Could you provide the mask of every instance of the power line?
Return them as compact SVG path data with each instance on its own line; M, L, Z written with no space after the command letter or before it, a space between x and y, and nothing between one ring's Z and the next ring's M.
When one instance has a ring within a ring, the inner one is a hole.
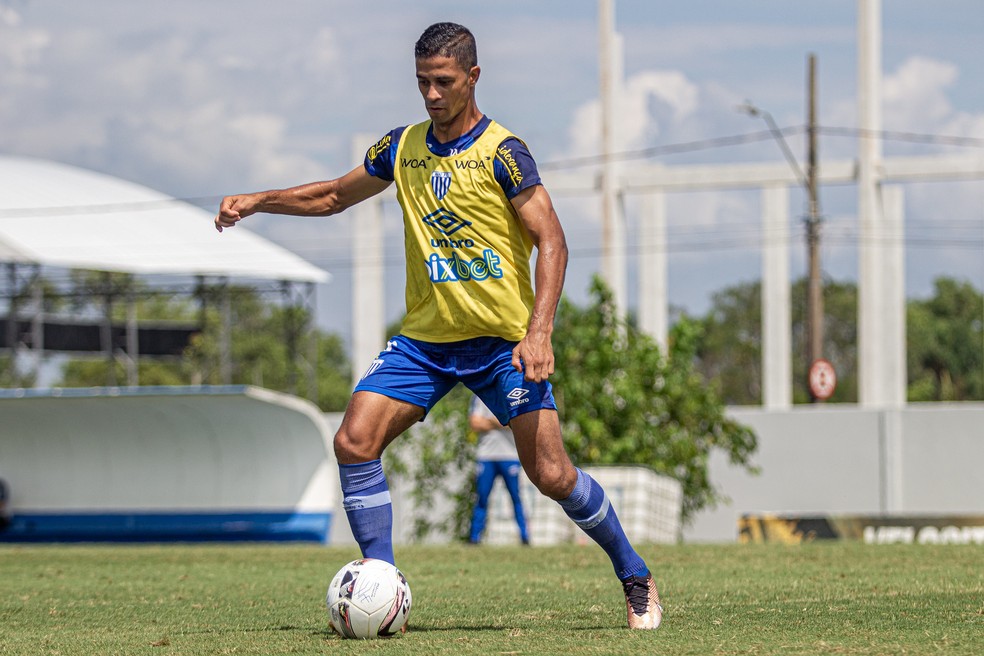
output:
M579 167L603 163L607 161L626 161L636 159L647 159L662 155L686 153L732 146L769 140L773 138L773 133L768 130L756 132L680 143L655 146L643 149L613 153L607 158L602 154L546 162L538 165L539 170L554 170ZM783 128L782 133L796 134L803 131L802 127L795 128Z
M908 132L879 130L878 131L859 128L837 127L828 127L818 126L818 132L832 136L865 137L874 137L886 141L898 141L937 145L949 145L980 148L984 147L984 138L938 135Z

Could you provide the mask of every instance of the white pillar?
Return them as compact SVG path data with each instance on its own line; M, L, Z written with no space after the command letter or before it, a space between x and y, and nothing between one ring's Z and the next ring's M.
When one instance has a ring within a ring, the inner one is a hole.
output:
M880 494L881 498L880 504L882 512L891 513L899 513L905 510L904 498L903 435L901 411L897 409L887 409L879 412L879 426L880 454L883 470Z
M884 218L880 200L880 187L882 148L879 134L881 126L881 61L880 0L858 0L858 104L860 129L858 163L859 274L858 291L858 356L859 402L862 407L883 407L888 401L888 381L886 377L886 351L884 341L886 312L883 306L885 286Z
M789 192L786 186L777 185L762 188L762 223L763 227L761 308L762 334L761 356L762 382L762 404L767 409L787 409L792 405L791 306L791 294L789 276Z
M384 293L384 241L381 197L377 195L354 206L348 212L352 227L352 350L351 354L353 385L357 383L366 369L385 344ZM361 134L354 136L352 144L353 164L362 164L367 151L376 138L372 135Z
M898 185L882 187L882 194L885 229L885 236L883 240L885 272L883 279L884 313L883 339L885 354L886 406L899 408L907 403L906 307L904 251L904 189Z
M599 0L599 83L601 130L601 150L603 157L601 173L602 252L602 276L612 292L617 310L624 315L627 309L627 280L625 254L625 222L620 201L616 165L610 160L615 144L615 99L621 84L621 67L618 61L618 40L615 30L614 0Z
M639 267L638 271L639 285L638 317L640 330L653 337L665 354L668 343L668 261L666 231L666 200L664 192L658 191L640 195L640 209L638 255Z

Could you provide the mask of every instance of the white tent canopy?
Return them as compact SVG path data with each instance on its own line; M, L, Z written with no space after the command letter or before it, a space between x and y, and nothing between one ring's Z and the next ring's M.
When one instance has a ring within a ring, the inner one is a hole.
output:
M0 262L8 262L140 274L200 275L302 282L327 282L329 274L289 251L239 226L219 234L214 228L211 213L148 188L107 175L46 160L0 155Z

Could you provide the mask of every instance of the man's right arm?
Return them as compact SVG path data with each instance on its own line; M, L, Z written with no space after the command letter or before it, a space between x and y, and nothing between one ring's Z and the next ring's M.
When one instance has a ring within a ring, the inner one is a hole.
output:
M220 232L225 228L232 227L242 219L256 213L282 214L300 216L327 216L339 213L350 207L383 191L391 182L370 175L362 164L343 176L333 180L316 182L285 189L230 196L223 198L215 222L216 229Z

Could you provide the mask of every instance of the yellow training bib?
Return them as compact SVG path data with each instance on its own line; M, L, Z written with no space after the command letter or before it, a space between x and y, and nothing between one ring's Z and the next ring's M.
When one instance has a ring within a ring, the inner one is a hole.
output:
M529 235L493 174L493 161L497 157L512 170L510 153L498 149L503 140L514 135L492 121L481 136L464 152L443 157L432 154L425 143L430 121L408 127L398 145L394 170L398 201L403 209L406 246L406 315L401 332L407 337L429 342L449 342L485 336L497 336L515 342L525 337L534 298L529 263L533 244Z

